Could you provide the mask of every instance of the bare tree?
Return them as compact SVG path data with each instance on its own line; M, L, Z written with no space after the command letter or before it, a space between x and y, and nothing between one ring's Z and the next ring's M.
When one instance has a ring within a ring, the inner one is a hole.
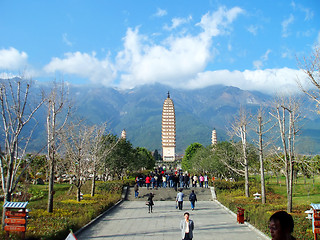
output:
M294 163L296 158L295 153L295 147L296 137L299 131L297 124L301 117L300 108L300 102L296 99L292 97L284 98L286 97L280 97L275 100L275 111L272 113L270 113L278 122L280 138L282 145L283 156L282 157L284 162L285 168L285 172L287 192L287 211L290 212L292 211L292 195L294 171Z
M35 114L45 100L42 96L34 105L30 103L29 95L30 93L31 81L18 78L15 79L10 79L2 80L0 87L0 102L2 122L3 126L2 130L4 137L4 153L0 159L2 189L5 196L5 201L11 201L11 196L16 187L18 182L28 165L27 163L19 173L18 169L22 167L22 159L25 153L33 131L32 129L27 137L21 135L23 129L33 118Z
M248 151L247 135L248 131L247 128L250 121L248 114L243 107L240 107L239 114L235 119L233 124L231 124L231 127L232 131L228 133L231 137L235 136L239 137L241 141L242 151L242 161L240 161L240 163L243 167L244 169L245 185L245 193L246 197L250 197L249 190L249 169L248 162L247 149Z
M1 81L0 86L0 102L2 122L2 132L4 143L3 153L1 154L0 159L1 179L2 189L4 193L5 201L11 201L12 195L15 190L20 179L29 165L32 161L32 158L28 163L23 166L23 158L25 155L28 144L36 125L36 120L33 128L29 132L29 136L27 132L25 132L22 137L22 131L31 120L35 120L33 117L45 100L42 96L35 104L31 104L29 98L31 84L31 80L27 80L20 78L16 78L14 79L6 79ZM2 222L4 227L5 209L4 207L2 215Z
M254 140L254 141L258 148L259 156L260 168L261 188L261 200L264 205L266 202L265 177L264 174L264 149L271 143L269 142L264 142L264 140L265 134L269 132L273 127L274 126L269 126L266 130L266 126L272 121L270 119L266 120L265 119L265 115L261 107L258 111L256 119L257 119L257 123L256 127L255 132L258 136L258 140Z
M51 213L53 210L54 185L55 171L56 159L55 155L58 148L57 141L57 135L60 134L67 121L70 111L70 104L68 104L68 91L65 90L65 86L63 81L58 83L54 81L51 91L46 99L47 111L46 125L47 129L47 147L49 174L49 183L48 200L47 211Z
M66 158L70 163L70 167L69 172L73 175L72 179L72 183L77 189L77 201L81 201L81 188L87 179L89 175L90 161L89 150L90 152L90 142L92 138L94 127L88 127L84 124L81 124L81 120L78 124L72 123L70 124L65 132L62 137L64 145L66 152Z
M103 141L103 137L105 136L106 132L106 123L105 123L100 126L93 126L92 133L92 137L90 141L89 153L90 165L90 170L92 174L92 176L91 196L95 196L95 189L96 177L97 171L101 168L104 163L105 158L109 155L116 146L120 140L119 138L115 143L114 143Z
M299 61L299 65L302 70L307 76L307 82L311 84L312 87L309 91L298 79L298 84L301 90L311 98L312 100L316 102L317 108L319 108L320 106L320 45L316 47L315 46L314 50L309 57L304 57L302 61ZM320 113L320 110L318 110L318 113Z

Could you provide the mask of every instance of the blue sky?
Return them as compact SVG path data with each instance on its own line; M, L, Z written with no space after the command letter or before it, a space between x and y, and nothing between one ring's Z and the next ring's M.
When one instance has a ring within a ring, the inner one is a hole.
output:
M1 15L0 22L0 77L10 77L23 72L34 79L41 81L48 81L58 77L75 84L98 84L121 88L128 88L157 82L179 88L201 88L216 84L222 84L234 86L247 90L255 90L271 93L277 92L281 89L292 90L296 89L296 79L304 80L305 75L299 70L296 58L310 55L311 51L320 43L320 0L298 1L252 1L248 0L236 1L148 0L94 0L90 1L62 0L4 1L0 2Z

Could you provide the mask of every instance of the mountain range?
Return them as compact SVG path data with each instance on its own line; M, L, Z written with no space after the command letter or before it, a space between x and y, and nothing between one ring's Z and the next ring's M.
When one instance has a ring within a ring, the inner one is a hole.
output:
M269 110L273 97L256 91L248 91L229 86L218 85L196 90L174 89L164 85L158 84L154 85L144 85L128 90L120 90L98 86L75 86L70 88L71 95L74 101L78 114L86 118L92 124L107 122L109 130L113 133L119 135L124 128L127 134L127 139L135 146L145 147L152 151L156 149L161 150L161 125L162 109L163 103L169 92L170 96L174 103L176 116L176 151L181 155L189 144L198 142L206 146L211 143L211 138L212 130L216 129L219 142L230 139L225 132L232 122L239 111L240 106L244 107L248 113L255 114L261 106ZM298 144L297 149L302 152L312 153L319 152L320 148L316 147L320 144L320 117L311 110L315 108L315 105L302 95L304 106L304 119L301 133L298 139Z
M69 85L70 98L73 106L75 114L85 119L88 124L99 124L107 121L107 127L109 132L120 136L122 130L126 129L127 139L135 146L144 147L152 151L156 149L161 153L161 128L162 106L169 93L174 103L176 116L176 150L177 154L183 154L185 149L192 143L197 142L206 146L211 143L212 130L216 128L218 141L230 140L226 132L242 105L248 113L254 115L262 105L269 112L273 96L255 91L248 91L229 86L217 85L197 90L175 89L159 84L153 85L144 85L128 90L123 90L107 87L91 85ZM299 152L309 154L320 153L320 115L315 114L315 104L308 100L306 96L301 95L303 100L304 119L302 123L302 129L298 138L297 148ZM29 144L32 150L38 149L45 140L45 109L43 108L37 115L38 127L33 136L33 142ZM48 89L48 85L42 83L36 87Z

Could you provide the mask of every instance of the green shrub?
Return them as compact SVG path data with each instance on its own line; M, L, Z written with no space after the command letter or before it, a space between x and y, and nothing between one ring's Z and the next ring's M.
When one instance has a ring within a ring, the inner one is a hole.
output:
M215 189L218 191L231 190L240 189L244 190L244 181L232 182L234 181L217 180L215 180L213 184L214 184Z

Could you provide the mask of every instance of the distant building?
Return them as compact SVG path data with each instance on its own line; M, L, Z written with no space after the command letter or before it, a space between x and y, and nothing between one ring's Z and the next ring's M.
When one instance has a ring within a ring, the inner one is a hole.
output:
M165 100L163 105L162 118L162 147L163 161L170 162L171 162L175 161L175 157L176 137L176 130L175 113L174 104L170 96L169 92L168 91L168 96Z
M216 145L217 143L217 136L215 128L212 132L212 145Z
M124 139L126 139L126 133L125 129L123 130L122 130L121 134L121 138Z

